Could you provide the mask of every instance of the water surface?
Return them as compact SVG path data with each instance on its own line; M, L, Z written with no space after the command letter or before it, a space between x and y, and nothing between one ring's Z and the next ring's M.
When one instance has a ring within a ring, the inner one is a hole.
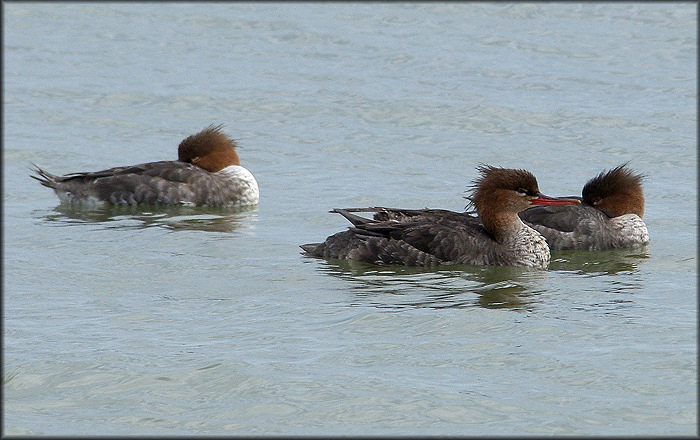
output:
M579 435L697 435L697 180L697 6L690 4L514 4L450 3L386 4L222 3L208 4L6 3L4 11L3 238L3 427L6 434L78 435L191 434L246 435L572 434ZM643 249L596 252L555 252L549 270L461 266L432 270L373 266L303 257L298 245L320 240L348 226L332 207L383 206L464 210L465 195L479 163L528 169L537 176L541 190L548 195L577 195L587 180L624 162L645 175L646 216L652 242ZM77 209L60 205L54 194L28 177L31 162L58 174L175 158L178 142L212 123L225 123L225 131L239 141L242 164L253 172L262 188L259 208L243 211L182 208Z

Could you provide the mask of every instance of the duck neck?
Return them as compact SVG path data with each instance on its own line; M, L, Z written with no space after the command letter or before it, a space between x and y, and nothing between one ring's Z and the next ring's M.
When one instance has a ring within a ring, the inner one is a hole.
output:
M194 158L191 162L211 172L217 172L226 167L232 165L240 165L240 160L234 149L225 149L212 152L204 156Z
M526 226L520 219L517 214L509 212L502 212L496 213L485 211L487 212L478 212L479 216L484 227L489 233L491 233L497 242L502 243L510 241L513 237L518 235L522 228Z

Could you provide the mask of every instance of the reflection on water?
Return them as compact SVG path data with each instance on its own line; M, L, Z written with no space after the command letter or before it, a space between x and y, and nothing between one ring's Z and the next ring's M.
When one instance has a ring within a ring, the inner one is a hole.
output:
M571 250L552 252L552 259L549 266L549 270L572 271L581 274L586 274L595 276L600 275L610 275L622 272L635 272L640 264L649 258L648 251L648 245L642 247L631 249L617 249L601 251Z
M119 206L111 205L90 207L61 204L48 213L41 211L34 211L36 217L53 226L68 226L77 224L92 223L104 224L106 228L127 229L143 229L151 227L160 227L172 230L198 230L208 232L218 232L231 233L240 227L249 224L244 220L249 217L251 211L257 211L257 206L238 208L221 208L199 207L169 206Z
M531 310L534 306L534 298L540 291L536 282L549 276L549 272L520 267L478 266L443 266L439 268L423 268L396 266L377 266L357 261L329 259L324 261L320 267L323 272L350 282L352 290L359 302L385 308L425 307L432 308L454 308L478 306L493 309ZM564 271L586 276L613 275L619 273L626 274L636 272L639 265L648 259L647 247L635 249L621 249L605 251L563 251L553 252L549 271ZM634 287L624 280L619 280L606 287L614 290L615 286L622 287L625 292Z
M538 292L528 286L532 281L546 277L548 272L519 267L477 266L443 266L435 269L397 266L378 266L350 260L340 260L330 259L323 262L319 270L350 282L352 291L359 302L365 305L369 303L376 307L397 309L414 307L441 308L455 308L479 306L487 308L504 308L518 310L529 310L532 306L531 298Z

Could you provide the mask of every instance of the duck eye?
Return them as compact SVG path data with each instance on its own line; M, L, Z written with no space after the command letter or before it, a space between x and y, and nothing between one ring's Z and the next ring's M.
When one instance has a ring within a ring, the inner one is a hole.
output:
M522 188L518 188L516 191L517 195L523 197L525 197L527 195L527 191L526 190Z

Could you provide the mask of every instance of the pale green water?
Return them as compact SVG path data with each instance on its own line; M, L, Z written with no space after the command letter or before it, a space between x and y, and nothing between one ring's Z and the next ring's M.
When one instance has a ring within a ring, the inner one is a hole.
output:
M3 429L6 434L262 434L450 434L697 435L696 5L689 4L237 4L55 4L7 3L4 10L4 180ZM464 209L463 196L480 162L532 170L546 195L578 195L586 179L626 161L645 175L646 217L652 241L645 250L555 253L549 271L485 267L452 267L434 271L341 264L302 257L298 245L319 240L348 226L331 208L375 205ZM257 210L238 213L196 209L83 211L60 206L54 194L28 177L30 161L58 174L173 158L180 140L214 122L241 143L240 156L261 185L261 204Z

